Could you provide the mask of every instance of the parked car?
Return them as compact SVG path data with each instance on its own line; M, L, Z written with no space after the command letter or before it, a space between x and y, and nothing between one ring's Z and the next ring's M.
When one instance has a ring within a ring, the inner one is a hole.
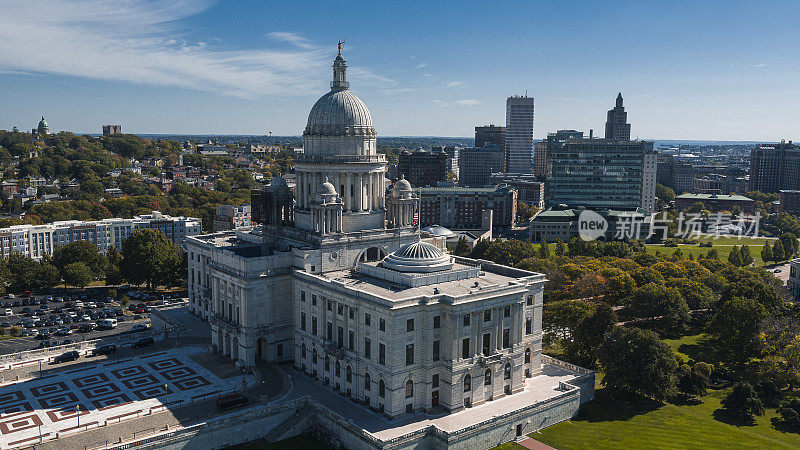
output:
M57 356L56 356L53 361L56 364L64 362L73 361L79 359L79 355L78 351L70 351Z
M246 396L236 393L231 393L218 397L217 402L217 409L221 411L234 408L241 406L248 405L249 400Z
M13 313L12 309L5 309L5 315L8 316L13 315Z
M150 326L146 324L142 323L138 323L140 324L135 324L132 328L133 333L134 332L138 332L145 331L149 330Z
M97 322L97 325L98 329L113 329L117 327L118 323L119 322L115 319L102 319Z
M66 327L60 327L56 332L57 335L62 336L66 336L72 334L73 332L72 330Z
M117 350L117 346L112 344L107 344L109 345L103 345L94 349L93 348L92 354L95 355L109 355L115 353Z
M150 346L154 345L154 339L151 337L146 337L136 340L131 346L131 347L136 349Z
M95 325L92 323L86 323L88 324L83 324L78 328L78 332L82 333L86 333L91 332L95 329Z

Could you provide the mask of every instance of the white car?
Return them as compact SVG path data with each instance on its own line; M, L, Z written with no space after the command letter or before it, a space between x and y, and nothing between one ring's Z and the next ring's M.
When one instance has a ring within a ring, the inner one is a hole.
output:
M96 308L97 306L95 302L88 302L87 304L86 302L86 307L89 308Z
M13 315L13 313L12 309L5 309L5 315L8 316Z
M8 293L7 298L11 299L15 299L16 298L14 294L9 294Z
M84 303L80 301L76 301L74 306L79 308L83 308L84 307Z
M34 328L35 329L32 329L28 330L28 335L31 336L38 336L40 331Z

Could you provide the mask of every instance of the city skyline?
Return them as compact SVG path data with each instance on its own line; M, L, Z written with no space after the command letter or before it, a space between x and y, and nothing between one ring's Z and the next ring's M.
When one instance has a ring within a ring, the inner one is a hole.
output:
M203 0L160 2L47 1L37 5L11 0L0 20L0 34L6 43L0 50L0 84L7 107L0 111L0 129L30 130L43 114L55 132L99 133L101 124L118 123L129 133L301 135L315 93L327 86L337 40L345 40L344 53L352 67L349 79L357 84L356 93L371 105L381 136L471 136L475 126L504 123L506 97L527 93L537 101L535 139L560 129L601 130L617 92L623 92L632 138L658 139L775 141L797 138L791 108L800 98L800 88L794 83L797 49L791 45L800 34L792 25L798 13L791 2L772 2L770 8L731 2L675 7L646 3L607 8L589 3L516 3L503 8L482 8L476 3L362 9L355 3L289 9L288 4L241 3L234 9L227 4ZM731 23L747 23L747 28L730 27Z

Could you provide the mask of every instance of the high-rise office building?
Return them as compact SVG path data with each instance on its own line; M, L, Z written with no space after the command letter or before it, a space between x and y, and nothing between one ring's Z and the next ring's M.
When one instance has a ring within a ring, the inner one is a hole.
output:
M538 177L545 177L547 174L547 140L542 140L535 143L534 146L533 174Z
M750 190L772 193L782 190L800 190L800 147L790 142L781 141L781 143L760 145L751 151L749 176Z
M547 139L543 141L545 149L544 154L538 157L534 154L534 160L535 170L542 170L542 176L549 177L551 169L550 155L553 148L556 145L560 142L570 139L583 139L585 133L574 130L559 130L554 133L548 133ZM536 166L538 160L539 166Z
M504 148L505 146L505 139L506 127L498 126L492 124L487 126L481 126L475 127L475 147L482 147L486 144L492 144Z
M506 156L506 172L515 173L532 173L533 160L534 114L534 98L525 96L512 96L507 99L506 124L506 140L505 144Z
M445 153L447 156L447 167L448 171L452 171L458 178L459 174L459 159L462 148L454 146L432 146L432 152L437 153Z
M489 184L491 173L503 172L504 162L504 151L502 147L490 145L482 147L466 148L461 150L459 160L459 182L462 186L481 187Z
M447 154L443 151L432 152L420 149L413 152L405 151L400 154L398 158L398 171L414 186L420 187L427 186L437 186L438 182L447 180L448 164L448 159Z
M624 140L630 140L630 125L627 121L627 114L625 111L623 104L623 99L621 93L618 93L615 107L607 112L607 119L605 131L605 139Z
M585 138L569 138L555 141L548 149L551 169L546 188L546 202L549 207L563 204L573 208L581 206L592 209L633 210L642 208L652 213L655 208L656 171L657 161L652 142Z

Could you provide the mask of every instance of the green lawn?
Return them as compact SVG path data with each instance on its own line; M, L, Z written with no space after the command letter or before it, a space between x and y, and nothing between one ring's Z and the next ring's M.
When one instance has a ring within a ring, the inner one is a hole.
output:
M713 361L708 353L709 351L705 344L709 336L703 333L699 334L684 336L678 339L663 339L663 341L670 346L675 353L685 362L690 360Z
M685 258L692 254L696 257L706 255L711 248L716 249L722 261L727 261L728 256L734 246L748 245L756 266L763 266L764 262L761 258L761 252L765 239L758 240L753 239L737 241L731 244L712 241L714 247L702 247L692 244L678 244ZM660 244L647 244L646 246L648 253L655 254L657 250L663 255L672 255L675 251L677 247L666 247ZM770 265L775 264L771 262Z
M575 420L558 424L533 434L533 438L560 450L569 449L603 448L616 449L648 448L652 449L673 448L800 448L800 434L780 432L771 426L770 419L776 415L774 409L770 409L751 426L738 426L714 419L714 411L720 408L720 401L730 390L709 391L702 404L697 406L668 404L662 405L644 401L631 405L622 405L617 402L592 403L585 406L581 417Z

